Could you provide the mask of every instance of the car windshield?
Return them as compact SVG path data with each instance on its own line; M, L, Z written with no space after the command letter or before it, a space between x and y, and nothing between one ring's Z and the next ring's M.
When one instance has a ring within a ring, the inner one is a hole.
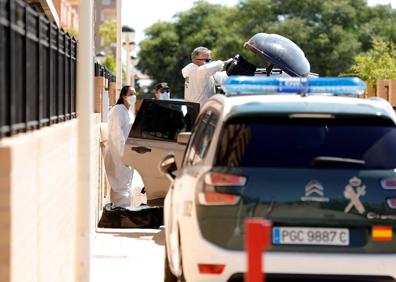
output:
M392 169L396 167L396 128L388 123L354 119L326 119L268 120L264 122L255 120L244 120L239 119L225 124L221 136L217 151L216 166L245 167L269 167L292 168L335 168L382 169Z

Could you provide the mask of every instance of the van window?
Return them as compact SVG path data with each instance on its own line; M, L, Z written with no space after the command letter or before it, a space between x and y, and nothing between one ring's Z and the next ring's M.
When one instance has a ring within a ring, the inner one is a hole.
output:
M129 137L176 142L178 132L190 132L194 123L196 117L199 111L199 104L195 105L197 103L187 103L168 100L145 100L140 109L134 123Z

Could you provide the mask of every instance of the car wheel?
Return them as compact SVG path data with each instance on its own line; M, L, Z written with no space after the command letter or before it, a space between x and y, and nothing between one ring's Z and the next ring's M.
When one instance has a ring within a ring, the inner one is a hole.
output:
M186 282L185 276L184 275L183 266L182 253L181 244L180 229L179 230L179 243L180 259L181 275L178 282Z
M169 260L168 260L166 244L165 245L165 254L164 271L164 282L178 282L178 280L176 276L171 272L169 265Z

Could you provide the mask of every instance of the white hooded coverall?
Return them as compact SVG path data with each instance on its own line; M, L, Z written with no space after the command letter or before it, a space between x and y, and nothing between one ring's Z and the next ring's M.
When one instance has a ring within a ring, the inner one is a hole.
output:
M199 66L193 63L189 64L182 69L182 74L185 79L185 86L184 97L186 101L191 102L196 102L200 103L201 108L206 101L208 99L216 93L216 82L221 85L228 77L225 71L221 71L225 62L218 60Z
M105 164L106 172L111 188L111 198L114 207L122 207L126 208L131 206L130 192L132 183L133 169L129 166L127 166L122 163L122 158L124 150L124 146L135 118L134 113L123 104L117 104L109 111L108 128L108 145L105 154Z

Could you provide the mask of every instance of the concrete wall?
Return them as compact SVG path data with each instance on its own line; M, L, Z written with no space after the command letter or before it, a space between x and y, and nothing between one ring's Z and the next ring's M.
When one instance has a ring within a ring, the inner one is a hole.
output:
M76 217L77 169L77 119L76 119L31 132L0 140L0 281L23 282L53 282L74 281L75 273L75 260ZM95 172L94 179L99 191L103 182L103 176L102 159L99 140L100 134L100 114L92 114L94 125L94 141L91 147ZM94 199L95 207L91 207L94 214L97 210L98 202Z

